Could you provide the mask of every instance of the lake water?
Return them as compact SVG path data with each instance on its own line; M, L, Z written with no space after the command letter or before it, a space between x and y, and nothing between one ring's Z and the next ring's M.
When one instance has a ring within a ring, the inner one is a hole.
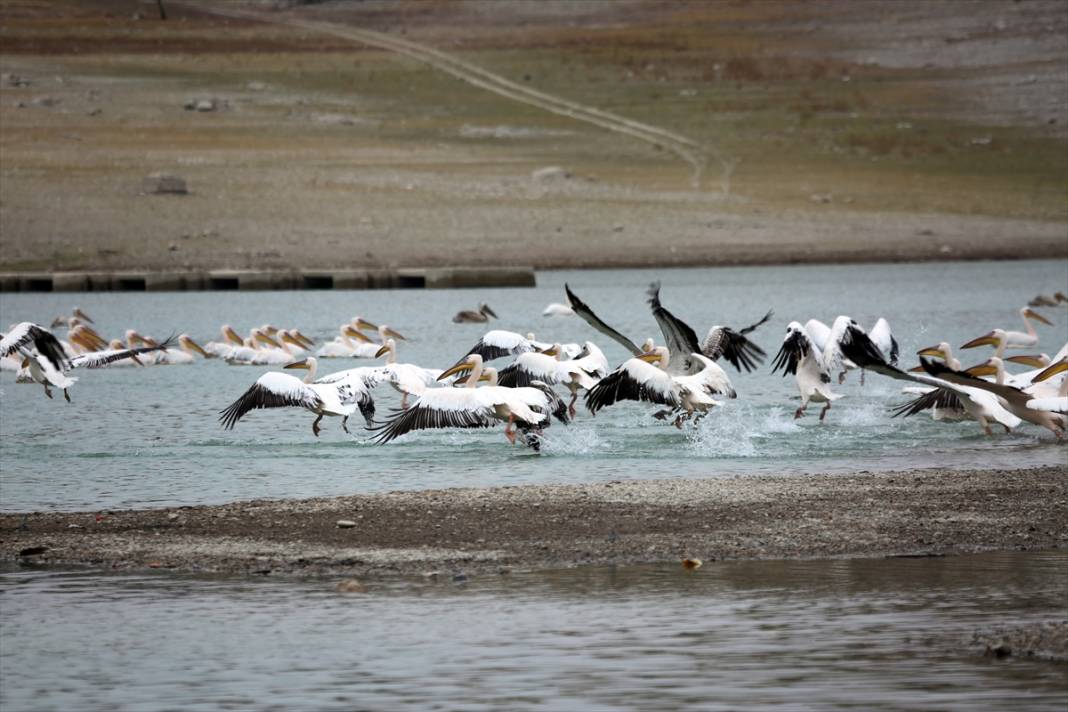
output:
M973 634L1066 618L1068 554L1052 552L987 554L943 559L712 562L691 573L673 565L578 569L475 578L368 581L364 594L338 594L333 580L284 581L167 574L120 574L35 568L0 570L0 708L13 711L328 710L945 710L1014 709L1063 711L1068 703L1068 665L1018 657L995 660L970 644Z
M537 288L525 289L207 293L4 294L0 299L0 325L29 320L45 323L79 305L109 338L131 328L158 337L184 331L202 342L217 338L222 322L243 331L264 323L297 328L316 339L332 339L338 325L357 315L389 324L411 339L399 346L399 360L444 368L461 357L488 327L450 322L455 311L486 301L502 317L490 327L535 333L541 341L597 341L614 366L628 354L576 318L545 318L539 315L548 302L563 302L565 280L601 317L637 341L660 334L644 301L648 282L661 278L663 303L703 335L712 324L746 325L774 307L775 317L755 334L769 359L755 374L730 374L740 396L683 433L650 417L652 407L629 403L607 409L593 419L583 410L574 426L553 425L541 456L507 444L501 430L420 432L385 446L374 445L359 427L346 436L336 419L325 419L321 438L311 436L311 415L299 409L253 411L230 432L220 429L217 415L269 367L234 367L217 360L186 366L105 369L79 372L71 403L45 399L39 386L15 384L11 372L0 375L0 508L6 511L130 508L212 503L268 497L303 497L403 489L575 482L635 478L708 477L754 473L794 473L953 467L1012 467L1065 463L1066 452L1048 432L1026 425L1010 435L983 436L975 423L932 423L928 417L890 418L889 407L905 401L899 383L871 374L863 388L853 374L824 424L818 424L816 404L800 422L792 419L798 396L793 379L769 373L787 322L848 314L868 327L881 315L888 319L901 346L905 365L914 365L916 349L946 340L954 347L995 327L1022 329L1017 310L1037 293L1063 289L1068 280L1068 261L1047 261L560 272L539 273ZM1068 339L1068 308L1045 310L1056 326L1039 325L1042 351L1052 354ZM380 417L398 404L397 395L385 385L375 393ZM320 373L366 364L370 361L323 360ZM963 353L965 364L986 358L990 348Z

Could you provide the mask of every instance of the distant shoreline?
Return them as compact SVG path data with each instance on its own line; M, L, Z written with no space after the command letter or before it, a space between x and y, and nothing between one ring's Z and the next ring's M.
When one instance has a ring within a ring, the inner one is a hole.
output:
M408 491L299 500L260 500L222 505L140 510L63 513L9 513L0 515L0 558L39 564L83 564L114 569L165 569L243 574L359 576L485 574L545 568L727 559L775 559L953 555L979 551L1068 549L1068 465L1009 471L930 469L913 472L758 476L676 480L631 480L602 483Z

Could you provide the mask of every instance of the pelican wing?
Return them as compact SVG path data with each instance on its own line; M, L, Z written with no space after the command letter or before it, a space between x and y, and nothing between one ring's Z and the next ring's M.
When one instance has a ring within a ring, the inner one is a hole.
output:
M736 398L736 392L726 372L719 366L703 355L694 353L690 355L703 368L693 375L685 376L677 376L673 379L683 388L692 392L700 391L708 395L723 395L729 398Z
M639 355L643 352L631 341L601 320L593 311L570 290L569 286L565 283L565 290L572 310L592 327L620 344L635 356Z
M490 330L464 355L464 359L471 354L478 354L486 362L509 355L524 353L534 350L534 346L523 336L513 332L501 330Z
M1007 385L1000 385L953 369L941 362L921 358L920 362L925 372L931 376L956 385L984 390L994 394L1008 401L1023 405L1033 398L1030 395L1015 387Z
M36 324L29 322L23 322L18 324L0 340L0 357L9 356L13 353L32 344L34 348L52 364L57 371L64 371L68 361L66 353L62 345L50 331Z
M424 392L407 410L395 411L393 419L371 429L378 432L374 439L378 444L383 444L414 430L449 428L488 428L496 423L493 399L485 397L484 392L493 387L481 388L431 389Z
M629 359L618 369L604 378L586 394L586 404L591 413L595 414L598 410L623 400L646 401L676 407L679 402L679 387L667 372L639 359Z
M220 421L225 429L232 429L240 418L253 409L283 407L303 407L313 411L322 407L323 403L319 395L309 388L299 379L288 374L269 372L260 377L245 393L227 408L220 412Z
M792 322L787 326L787 331L780 349L773 360L772 373L777 372L781 367L784 377L788 374L796 374L798 365L803 358L811 354L815 346L805 330L798 322ZM821 374L821 380L826 383L830 380L825 374Z
M514 363L501 370L498 375L498 384L503 387L528 387L535 381L551 384L560 383L560 363L554 357L538 353L527 353L519 356Z
M941 388L936 388L892 410L892 417L903 416L907 417L929 409L936 408L948 410L962 410L963 406L957 394L949 389Z
M890 365L896 366L898 362L899 352L899 346L892 334L888 323L885 318L879 318L869 332L869 336L873 342L887 358Z
M172 344L174 338L168 338L165 342L152 346L129 349L96 351L76 356L70 360L70 368L99 368L120 360L134 358L140 354L167 350Z
M659 298L660 282L653 282L648 291L649 298L648 303L665 339L665 343L671 355L682 355L700 351L697 335L691 327L662 306Z
M1026 406L1032 410L1049 411L1064 414L1068 414L1068 397L1061 396L1058 397L1034 398L1026 402Z

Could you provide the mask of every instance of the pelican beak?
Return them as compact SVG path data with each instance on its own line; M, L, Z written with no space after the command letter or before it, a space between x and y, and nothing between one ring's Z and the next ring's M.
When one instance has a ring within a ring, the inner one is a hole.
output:
M261 332L256 335L256 340L263 344L269 345L277 348L281 349L281 345L275 340L268 335Z
M228 340L234 343L239 346L243 346L244 342L242 338L233 330L234 329L229 327L223 330L224 334Z
M21 368L25 369L29 368L30 364L30 358L25 356L22 360L21 364Z
M282 341L296 346L299 348L303 349L304 347L303 343L287 332L283 332L278 338Z
M345 330L345 334L351 338L353 338L363 343L374 343L368 336L348 325Z
M968 342L960 347L963 349L967 349L987 345L997 346L998 341L993 332L989 332L989 333Z
M1039 355L1019 355L1008 357L1005 360L1041 369L1048 365L1048 362L1044 362Z
M54 329L63 325L67 322L66 318L60 316L56 316L58 317L54 318L50 325L50 329Z
M554 347L549 348L539 352L545 355L554 356L554 357L559 354L559 350Z
M1052 364L1033 378L1031 382L1041 382L1061 373L1068 372L1068 359L1062 359L1056 363Z
M920 373L924 373L924 369L922 365L918 365L909 369L908 368L908 372Z
M1046 318L1040 314L1029 308L1024 310L1024 314L1028 317L1034 319L1043 323L1047 325L1053 325L1053 323Z
M400 340L407 340L405 337L394 330L388 327L384 329L384 334L389 337Z
M198 344L192 339L188 337L185 337L184 342L187 346L201 355L205 358L212 358L215 356L207 352Z
M305 359L288 364L283 367L285 369L308 369L309 367L306 359Z
M993 375L997 373L997 369L993 366L987 363L983 363L964 370L965 374L977 377Z
M436 380L442 381L455 374L461 373L473 370L471 364L466 361L463 361L442 372Z
M499 318L497 314L487 305L483 305L482 311L486 314L494 318Z
M380 348L379 348L375 355L375 358L381 357L389 352L389 348L388 345L384 345Z
M293 333L294 337L303 342L306 348L310 348L313 347L315 342L311 339L302 334L299 330L294 330Z
M490 381L491 379L491 374L488 372L483 372L480 376L479 380L480 382L485 381Z
M944 355L937 346L929 346L917 351L917 355L922 356L934 357L935 358L944 359Z
M88 315L79 308L75 307L73 311L73 315L78 318L90 323L95 323Z
M648 363L653 363L658 362L661 358L659 353L653 352L646 352L636 357Z
M356 328L360 330L377 330L378 326L359 317L357 317L356 322Z

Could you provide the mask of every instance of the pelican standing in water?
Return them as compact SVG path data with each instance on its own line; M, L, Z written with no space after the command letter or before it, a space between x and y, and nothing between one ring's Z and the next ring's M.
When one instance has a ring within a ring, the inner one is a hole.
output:
M821 357L819 349L813 342L806 330L799 322L793 321L787 327L787 332L782 345L773 362L772 373L783 368L783 375L794 374L801 399L801 404L795 412L794 418L798 419L803 415L810 401L825 404L819 415L819 421L823 422L833 401L843 397L830 389L830 376L820 367Z
M290 364L284 368L308 369L308 373L303 380L289 374L273 371L263 375L240 397L220 413L219 421L226 430L233 429L237 421L253 409L285 407L301 407L317 415L311 426L313 433L317 438L321 430L319 424L324 416L338 416L346 418L356 411L356 404L342 404L338 389L334 384L313 384L316 363L314 358L310 357L301 361Z
M499 318L491 308L486 303L481 303L477 310L463 310L454 315L452 319L453 323L484 323L488 322L490 318Z

